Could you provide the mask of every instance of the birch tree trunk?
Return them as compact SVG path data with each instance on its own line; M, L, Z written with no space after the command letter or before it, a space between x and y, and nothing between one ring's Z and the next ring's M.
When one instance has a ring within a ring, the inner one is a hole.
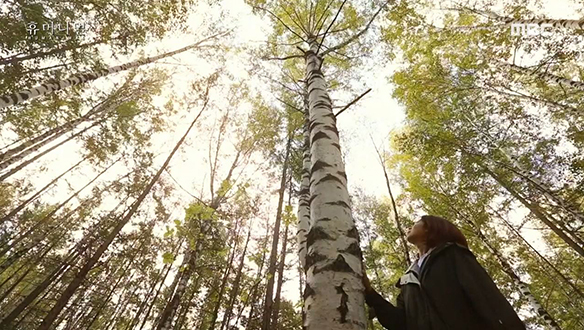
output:
M281 293L283 282L286 257L288 234L289 225L290 224L286 223L283 240L279 266L278 269L278 281L277 286L272 315L271 328L273 330L277 330L278 326L279 311L281 298Z
M500 61L498 63L503 66L515 70L519 71L525 74L538 77L546 81L551 81L558 84L563 87L569 87L577 89L584 92L584 82L571 80L552 74L544 72L540 72L524 67Z
M18 104L24 101L54 92L61 89L91 81L110 74L115 73L137 67L154 62L160 59L168 57L196 48L203 42L221 35L226 35L222 33L203 39L198 42L171 52L164 53L159 55L138 60L121 65L103 69L98 71L91 71L75 75L65 80L53 83L44 83L28 90L21 91L11 94L0 96L0 109L4 108L8 106Z
M306 320L304 325L308 330L325 329L331 330L352 329L366 329L367 325L365 317L361 262L362 254L359 245L359 235L352 216L347 185L347 179L340 149L336 119L332 111L332 103L327 91L327 85L321 70L322 58L317 55L319 45L315 38L309 40L310 49L305 53L306 75L308 86L311 155L310 206L310 217L313 224L307 236L307 254L306 258L307 282L304 295L305 301Z
M206 102L202 109L192 122L188 129L175 146L161 167L148 184L137 199L132 204L129 211L126 214L118 223L114 229L110 233L89 260L78 272L54 305L40 325L37 330L49 330L58 316L73 294L81 284L87 275L110 245L122 229L129 221L135 213L163 172L167 167L174 155L180 147L206 107Z
M201 251L205 237L210 225L207 220L203 220L201 228L201 235L197 240L195 248L189 248L186 257L185 268L177 274L177 278L180 278L176 290L173 289L169 300L161 314L160 319L156 328L158 330L171 330L172 322L180 304L182 298L187 288L187 286L196 265L196 261L201 252Z
M487 174L488 174L494 179L506 190L514 197L522 203L526 207L539 219L545 224L576 252L581 256L584 257L584 246L580 245L565 233L563 229L560 228L553 222L535 205L531 203L524 198L504 181L504 180L492 171L485 166L481 164L479 164Z
M241 255L237 272L234 282L229 301L228 308L225 312L223 320L221 326L220 330L222 330L229 327L229 323L230 323L233 312L232 310L237 296L239 292L240 283L243 272L243 268L245 261L247 250L251 235L251 229L250 229L247 236L245 245Z
M275 279L278 245L280 233L280 229L286 184L288 163L291 144L292 139L291 134L289 134L286 148L286 152L282 170L277 211L272 240L271 252L270 253L267 276L268 280L266 290L262 320L262 330L267 330L271 329L270 324L273 307L273 292Z
M298 209L297 213L298 221L298 229L297 236L299 251L299 261L305 273L307 271L306 264L306 256L307 250L306 245L307 239L307 235L310 229L311 224L310 217L310 169L311 165L310 154L309 131L308 114L308 110L307 108L306 116L306 120L304 132L303 157L303 163L298 201Z

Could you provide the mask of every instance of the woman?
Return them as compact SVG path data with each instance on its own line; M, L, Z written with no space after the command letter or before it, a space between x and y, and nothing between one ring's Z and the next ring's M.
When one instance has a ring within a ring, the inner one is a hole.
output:
M445 219L435 216L425 215L413 226L407 236L407 240L418 248L420 257L409 268L396 285L401 291L397 299L397 307L382 298L371 286L365 272L363 278L367 304L373 309L379 321L386 329L395 330L491 330L500 329L511 330L526 329L524 325L506 299L497 288L493 281L468 249L467 241L458 228Z

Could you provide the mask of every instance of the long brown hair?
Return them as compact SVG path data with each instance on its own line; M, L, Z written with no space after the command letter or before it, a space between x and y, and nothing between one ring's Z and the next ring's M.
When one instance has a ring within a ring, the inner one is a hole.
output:
M425 215L421 217L421 219L427 232L427 241L426 243L428 248L433 248L447 242L455 242L468 248L468 244L466 239L462 232L453 224L447 220L438 216L429 215Z

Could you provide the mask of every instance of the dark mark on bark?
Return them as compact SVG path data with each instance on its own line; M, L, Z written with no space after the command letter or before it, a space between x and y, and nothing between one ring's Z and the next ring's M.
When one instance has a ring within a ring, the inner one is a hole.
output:
M311 178L315 171L317 171L325 168L326 167L330 167L332 166L320 160L317 160L312 166L310 170L310 172Z
M348 312L348 306L347 301L348 303L348 297L347 293L343 290L344 283L341 283L341 285L335 287L337 293L341 294L341 299L339 307L337 309L340 313L341 314L340 323L344 323L348 322L346 317Z
M327 239L331 240L332 238L325 231L322 227L314 226L310 229L310 230L307 235L307 247L310 247L317 240L323 239Z
M319 254L315 252L311 252L313 253L307 254L305 268L308 269L314 265L316 263L327 259L327 257L323 255Z
M347 235L348 237L357 239L357 240L359 239L359 235L356 227L351 228L353 229L348 230Z
M311 144L314 144L317 140L325 138L328 139L330 139L330 137L325 133L321 131L320 131L315 134L314 135L312 139Z
M353 255L360 259L362 258L362 253L359 246L357 242L353 242L345 250L339 251L341 252L345 252L349 254Z
M325 271L341 272L350 273L355 273L353 269L349 266L344 257L340 254L339 254L335 261L327 265L326 265L319 269L314 269L314 274L316 274Z
M345 202L341 200L341 201L330 202L324 203L328 205L333 205L342 206L346 208L350 208L348 204Z
M343 184L343 181L337 177L329 173L330 174L328 174L319 180L316 184L317 185L323 182L328 181L332 181L330 180L336 181L342 184Z
M303 296L304 300L305 299L311 296L315 295L315 291L311 288L309 284L306 284L305 290Z
M315 223L317 223L321 221L330 221L333 219L326 217L322 218L321 218L315 221Z

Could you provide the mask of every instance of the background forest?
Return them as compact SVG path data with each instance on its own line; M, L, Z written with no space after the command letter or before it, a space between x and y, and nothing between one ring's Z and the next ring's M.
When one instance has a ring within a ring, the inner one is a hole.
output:
M111 0L2 0L0 8L0 329L251 330L306 329L382 329L377 320L368 320L361 293L327 283L328 272L359 286L360 277L345 275L344 267L359 275L361 255L374 288L393 303L399 290L393 285L417 256L414 248L406 243L404 234L423 213L442 216L462 228L472 250L530 329L584 330L584 60L583 1L482 1L201 0L163 1ZM348 319L362 321L340 327L332 326L326 299L343 294ZM512 23L553 26L549 34L512 33ZM333 237L341 237L343 243L326 244Z

